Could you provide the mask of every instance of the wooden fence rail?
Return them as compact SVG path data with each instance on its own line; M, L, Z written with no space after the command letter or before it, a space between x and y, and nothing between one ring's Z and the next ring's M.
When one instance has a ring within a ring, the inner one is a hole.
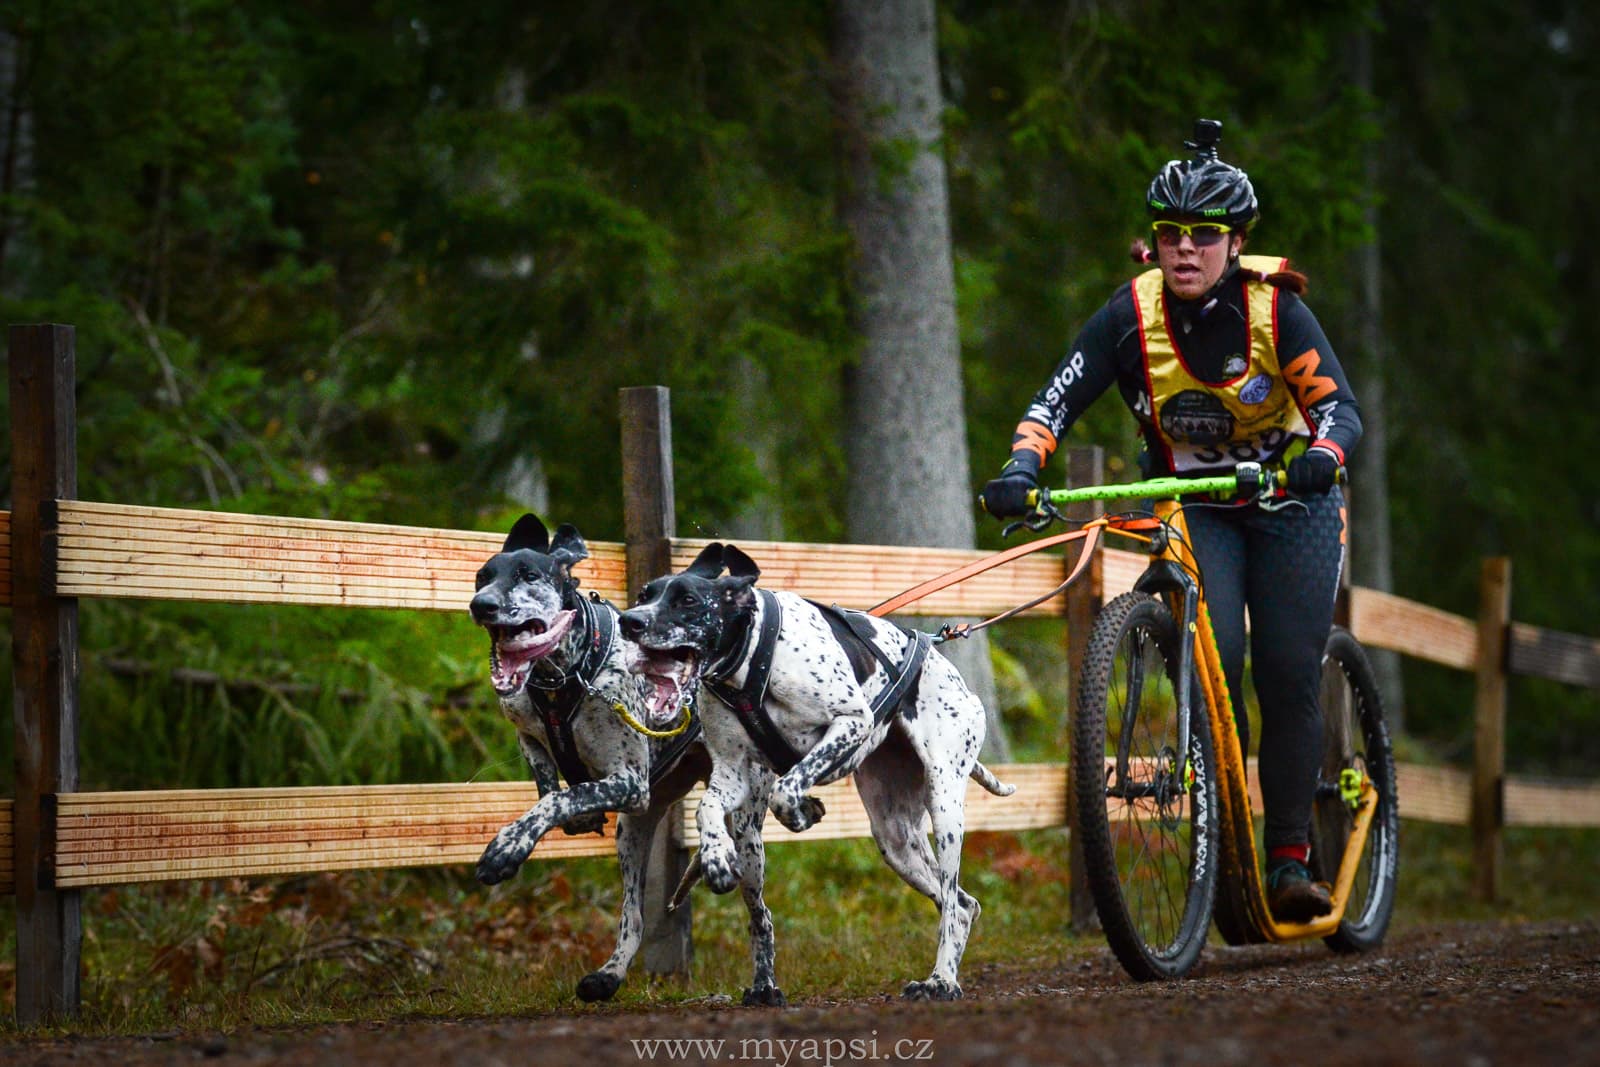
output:
M13 606L14 716L19 768L16 800L0 800L0 888L18 897L17 1017L25 1025L78 1010L79 891L132 882L471 863L500 826L526 811L537 795L528 784L454 784L86 793L76 790L77 600L86 596L463 611L472 595L474 571L501 545L503 534L146 507L75 500L72 328L12 327L10 337L14 510L0 513L0 598ZM1475 826L1492 841L1478 856L1492 867L1479 889L1493 893L1499 829L1505 825L1600 826L1600 786L1504 778L1493 722L1503 722L1506 670L1590 686L1600 685L1600 642L1511 622L1475 621L1359 587L1350 591L1350 625L1362 642L1479 674L1479 752L1475 771L1403 765L1398 774L1403 817ZM575 569L586 588L623 602L649 576L685 565L706 542L674 537L670 425L665 389L623 390L625 542L589 542L591 557ZM743 542L770 584L828 602L863 608L987 553L926 548ZM1051 762L997 768L1019 791L1003 801L973 789L968 824L973 831L1061 827L1069 822L1066 765ZM913 607L912 614L991 615L1057 586L1070 560L1043 552L954 587ZM1083 589L1035 608L1034 614L1068 616L1069 652L1096 604L1130 587L1145 563L1138 554L1104 549ZM696 842L694 792L664 826L651 871L655 898L670 890ZM799 838L770 825L773 843L868 835L865 813L846 782L824 789L829 818ZM682 968L688 952L688 909L647 933L644 964L655 972ZM609 826L605 837L552 835L535 850L535 860L614 854ZM1501 575L1509 597L1509 568L1499 561L1485 575ZM1074 472L1097 469L1073 457Z

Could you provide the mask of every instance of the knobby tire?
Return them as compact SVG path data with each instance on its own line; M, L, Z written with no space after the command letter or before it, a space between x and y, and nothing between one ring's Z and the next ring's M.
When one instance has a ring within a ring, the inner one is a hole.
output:
M1330 881L1335 877L1354 815L1337 793L1338 772L1345 767L1359 767L1370 777L1380 796L1343 919L1337 931L1323 939L1328 946L1338 952L1364 952L1380 946L1384 940L1394 907L1398 861L1399 816L1394 758L1375 675L1362 647L1349 632L1336 626L1330 634L1324 655L1322 697L1324 728L1324 752L1312 825L1313 876Z
M1076 692L1071 768L1087 878L1107 942L1128 973L1138 980L1172 979L1186 974L1200 958L1210 924L1219 859L1217 778L1209 722L1197 680L1192 682L1189 760L1176 760L1178 633L1167 607L1145 593L1126 593L1113 600L1099 615L1087 644ZM1126 779L1115 768L1120 761L1130 767ZM1129 707L1129 693L1137 694L1137 707Z

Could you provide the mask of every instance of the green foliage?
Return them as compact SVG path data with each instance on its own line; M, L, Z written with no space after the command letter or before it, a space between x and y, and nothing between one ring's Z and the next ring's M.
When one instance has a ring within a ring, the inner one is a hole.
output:
M1312 267L1331 264L1366 236L1356 223L1365 190L1358 147L1376 135L1356 99L1321 74L1363 3L1284 8L1252 21L1248 35L1212 10L1170 4L1065 12L1046 5L950 4L944 37L946 77L954 82L951 171L969 407L976 470L996 469L1009 450L1010 432L1027 401L1061 358L1080 324L1136 269L1127 258L1128 244L1147 227L1142 194L1160 164L1184 153L1181 143L1199 114L1224 120L1224 156L1247 167L1264 206L1257 243ZM1062 442L1103 444L1124 465L1136 452L1131 422L1119 398L1109 394Z
M531 505L599 540L621 537L619 387L657 383L673 388L677 512L683 533L719 535L757 513L791 540L843 537L843 374L853 358L847 239L836 221L826 5L680 5L404 2L367 8L194 0L174 7L113 0L21 0L0 17L0 104L22 124L0 139L0 314L77 326L80 494L91 499L485 529ZM1574 311L1596 287L1594 260L1576 248L1596 143L1594 15L1578 6L1526 10L1498 0L1449 8L1349 0L1224 12L1182 4L1062 5L1020 1L939 5L947 161L972 467L981 480L1004 458L1017 415L1086 319L1133 270L1125 248L1144 228L1142 189L1202 113L1225 122L1224 155L1248 168L1264 207L1253 245L1290 255L1313 276L1313 302L1335 341L1357 294L1346 257L1375 234L1382 243L1397 592L1471 614L1478 557L1514 557L1517 619L1591 633L1584 591L1600 577L1594 421L1584 404L1594 324ZM371 613L237 611L87 604L86 693L90 779L123 781L117 753L188 752L160 773L172 781L463 775L500 754L473 654L409 663L438 631ZM1518 683L1509 739L1513 765L1575 774L1600 759L1593 695ZM1409 716L1428 741L1449 750L1462 728L1455 685L1415 668ZM1103 444L1119 478L1135 454L1131 418L1109 394L1063 442ZM155 709L189 708L226 728L199 747ZM221 693L171 682L178 667L271 684ZM1361 32L1374 47L1372 95L1351 88L1349 52ZM1038 709L1012 712L1026 746L1049 746ZM1049 668L1022 637L1002 640L1036 681ZM140 660L139 678L99 677L115 658ZM416 736L368 746L380 720ZM344 690L367 694L368 705L319 696Z
M1058 619L1019 619L990 630L990 648L1000 712L1015 758L1021 761L1066 762L1068 751L1068 688L1065 623Z
M85 650L80 690L82 786L85 790L287 786L525 779L523 760L485 680L487 649L483 633L464 616L434 613L211 605L134 605L120 601L85 601L80 612L80 637ZM0 792L9 792L12 771L10 730L0 736Z
M764 488L745 411L727 404L730 380L762 376L788 519L797 535L837 537L839 445L831 430L846 339L842 264L848 248L831 225L816 13L776 7L731 18L709 10L653 18L621 5L593 5L578 19L565 7L402 5L379 14L201 2L162 10L101 0L23 6L5 24L28 76L0 89L31 118L31 173L4 194L8 257L0 263L0 307L8 321L63 320L78 327L80 491L85 498L448 527L480 527L548 494L552 521L575 520L592 539L620 538L618 387L659 382L674 388L680 516L686 528L717 528ZM448 623L356 612L201 609L134 603L85 606L85 784L255 784L467 777L515 752L483 695L481 650L418 664L407 647L434 648ZM174 670L211 672L225 683L207 687L175 681ZM104 667L132 659L141 673L125 679Z
M1392 504L1397 592L1472 617L1477 611L1478 560L1502 554L1513 558L1513 616L1518 620L1577 633L1595 633L1585 594L1600 584L1600 468L1588 460L1600 446L1600 430L1590 414L1591 355L1600 339L1582 301L1598 289L1593 257L1578 252L1572 224L1594 197L1587 156L1600 141L1600 121L1586 101L1597 84L1593 64L1585 61L1596 39L1593 14L1549 9L1534 17L1506 3L1484 1L1424 27L1420 8L1386 10L1385 49L1405 49L1406 63L1377 63L1384 111L1382 232L1388 333ZM1591 771L1599 754L1593 693L1517 682L1508 727L1509 758L1531 769L1570 774ZM1408 663L1408 700L1423 716L1462 703L1459 683ZM1537 122L1503 90L1515 83L1522 98L1542 100Z
M1594 886L1600 877L1600 831L1513 827L1504 831L1500 900L1490 905L1475 899L1472 872L1474 845L1469 828L1407 821L1402 827L1400 880L1396 920L1403 926L1447 919L1521 921L1592 918L1595 914Z
M790 540L843 537L842 374L853 358L847 240L836 221L825 5L399 1L383 5L19 0L0 14L0 112L26 122L0 138L0 315L76 325L81 496L122 502L494 530L530 505L608 541L621 536L619 387L671 386L679 530L712 536L766 503ZM1512 556L1517 619L1593 636L1592 590L1600 586L1600 424L1590 412L1597 260L1576 244L1594 198L1596 15L1581 5L1331 3L1242 7L959 2L939 5L946 141L969 441L980 480L1005 457L1014 420L1087 318L1133 270L1126 247L1145 228L1141 192L1200 114L1225 121L1224 156L1247 167L1264 204L1256 248L1290 255L1313 276L1312 302L1334 339L1357 299L1346 257L1375 236L1381 241L1397 592L1471 616L1482 555ZM484 683L484 638L461 614L83 602L83 787L105 789L523 778L521 759ZM456 871L125 888L86 893L88 1032L558 1009L608 946L618 887L611 863L535 867L491 892ZM772 849L772 893L790 990L870 995L926 972L933 914L858 841ZM1590 915L1599 852L1592 831L1508 830L1506 906L1471 904L1464 829L1405 824L1399 920ZM970 839L967 881L987 905L967 960L1053 960L1100 947L1067 936L1063 837L1046 831ZM1065 683L1059 624L1025 621L994 635L1007 727L1026 758L1062 759ZM1600 750L1593 694L1517 679L1507 733L1512 770L1592 775ZM737 899L696 896L700 970L681 990L629 983L623 1005L733 991L745 983L745 916ZM1409 663L1408 749L1459 764L1470 756L1470 677ZM1109 394L1063 442L1103 444L1118 478L1134 458L1132 420ZM1372 97L1351 89L1347 49L1367 30L1375 53ZM0 794L10 788L12 732L0 730Z

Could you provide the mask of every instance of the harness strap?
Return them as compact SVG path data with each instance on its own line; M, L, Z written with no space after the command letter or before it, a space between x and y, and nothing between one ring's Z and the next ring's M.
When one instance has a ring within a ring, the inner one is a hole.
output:
M898 678L891 673L893 681L879 693L873 704L874 723L880 725L899 713L901 707L913 686L918 680L929 650L934 645L934 635L921 631L910 634L911 640L904 662L900 665Z
M684 731L668 741L661 751L652 753L648 781L652 790L672 770L691 746L701 738L701 720L696 716Z
M578 663L559 685L548 689L536 687L529 690L530 700L544 724L551 755L569 787L593 781L593 777L579 755L573 732L573 724L583 699L609 653L615 636L612 613L609 607L596 611L587 599L580 602L587 636Z
M933 635L899 628L912 641L904 660L897 665L875 643L876 633L868 619L867 613L834 605L825 606L811 602L820 610L841 621L880 663L890 681L879 693L872 704L872 713L875 725L880 725L896 714L918 677L929 650L934 642Z
M765 704L777 636L781 626L781 608L776 596L765 590L757 590L763 605L761 626L743 686L736 689L717 678L706 678L704 684L730 708L771 767L781 775L793 768L803 757L775 726ZM870 708L875 728L895 717L920 674L934 640L930 633L908 633L910 644L903 662L896 664L874 643L875 632L864 613L812 603L820 610L838 620L878 659L890 680L876 696Z
M594 777L580 756L575 742L574 723L581 705L609 655L615 639L614 609L605 600L582 601L587 636L578 664L559 685L549 689L535 688L529 690L531 701L545 728L550 754L569 787L593 781ZM659 751L652 751L648 781L652 789L668 774L701 735L701 723L695 718L687 728Z
M774 594L762 589L756 589L763 609L760 628L747 670L745 684L736 689L719 678L705 677L704 684L714 695L731 709L768 762L780 774L786 773L801 759L801 755L776 728L765 706L765 701L782 616L780 604Z
M833 605L825 606L811 602L827 615L837 638L843 638L837 626L832 626L832 620L837 619L855 639L861 642L881 664L889 680L876 696L871 706L873 729L879 728L897 715L920 677L929 650L936 641L932 634L897 628L908 637L909 643L904 660L896 665L875 643L876 632L866 613ZM821 777L825 779L840 771L853 755L854 751L846 751L821 771Z
M572 687L572 693L557 691L551 694L555 699L536 699L536 704L545 727L551 755L569 787L585 783L594 779L577 753L571 725L571 716L563 712L561 705L566 702L560 698L570 695L574 703L582 698L583 692L580 687Z

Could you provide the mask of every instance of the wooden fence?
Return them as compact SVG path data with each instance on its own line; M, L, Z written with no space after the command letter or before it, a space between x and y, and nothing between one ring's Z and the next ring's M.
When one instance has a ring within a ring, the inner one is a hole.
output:
M473 862L499 827L524 812L537 797L532 784L445 784L87 793L77 789L77 601L86 596L463 611L471 597L476 568L500 546L503 534L131 506L76 500L73 330L66 326L13 326L9 333L13 477L12 512L2 514L0 594L12 607L17 797L0 803L0 888L17 896L17 1020L25 1025L77 1011L82 889L137 882ZM1591 686L1600 685L1600 642L1509 621L1510 563L1492 559L1484 563L1483 605L1475 621L1359 587L1349 592L1349 623L1362 642L1477 673L1477 756L1473 770L1400 766L1401 815L1476 826L1480 893L1496 891L1500 827L1512 825L1600 825L1600 787L1505 779L1502 743L1507 670ZM664 388L623 389L625 541L590 543L592 557L576 568L587 588L619 601L656 574L686 565L705 542L675 537L668 396ZM864 607L985 553L945 549L743 542L769 582L824 601ZM997 767L1019 792L1003 801L974 788L969 798L969 829L1004 830L1062 826L1071 819L1064 763ZM689 908L668 919L659 905L696 843L693 793L652 849L652 916L641 963L655 972L682 969L690 952ZM1060 583L1067 560L1042 552L933 596L914 609L927 615L988 615L1030 599ZM1093 563L1089 580L1033 612L1067 618L1069 662L1073 660L1098 602L1128 588L1144 564L1140 555L1106 550ZM852 790L841 784L824 789L829 818L795 841L867 835L866 819ZM608 838L551 836L535 849L535 860L613 854ZM1072 455L1068 475L1077 485L1102 480L1096 450ZM1074 893L1074 912L1088 908L1087 893Z

